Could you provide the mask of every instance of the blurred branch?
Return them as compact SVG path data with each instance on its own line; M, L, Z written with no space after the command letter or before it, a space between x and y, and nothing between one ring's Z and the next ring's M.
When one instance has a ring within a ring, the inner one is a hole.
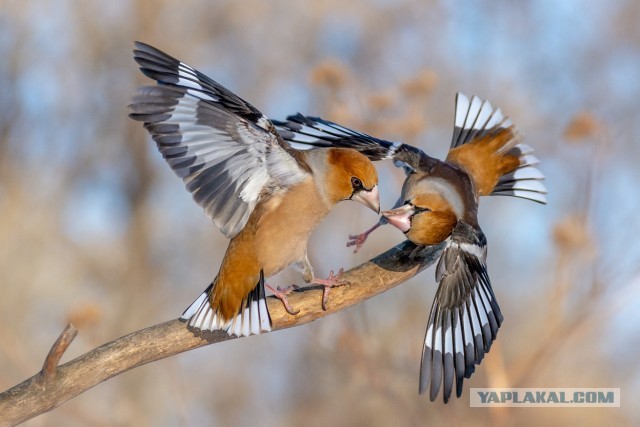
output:
M0 394L0 425L15 425L51 410L105 380L139 366L193 349L235 338L222 331L208 332L193 332L188 329L185 322L176 319L131 333L101 346L61 366L55 366L75 336L75 329L68 325L50 351L42 371L23 382ZM439 256L443 245L424 248L419 248L409 242L405 241L384 253L344 273L343 277L350 284L336 288L332 291L326 311L321 310L322 287L309 287L289 295L289 302L301 312L294 316L288 314L277 299L269 296L268 305L274 331L304 324L347 308L383 292L407 280L433 263Z
M68 324L51 348L45 360L41 373L44 376L45 380L49 380L54 377L57 371L58 364L62 356L77 335L77 329L72 324Z

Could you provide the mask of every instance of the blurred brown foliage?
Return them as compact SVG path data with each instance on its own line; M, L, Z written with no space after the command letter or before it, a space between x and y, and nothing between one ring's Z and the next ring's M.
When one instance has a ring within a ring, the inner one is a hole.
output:
M130 57L133 39L151 43L213 77L275 119L297 112L318 115L381 137L419 145L432 155L443 156L451 134L454 92L477 93L503 109L524 132L547 175L551 203L543 208L520 200L492 198L481 203L481 222L489 240L489 271L506 319L496 344L466 386L463 397L446 405L416 394L421 343L435 286L431 270L379 298L311 325L207 348L134 370L101 385L26 425L373 425L638 425L640 416L633 399L640 389L637 368L638 316L629 309L638 301L638 199L634 192L638 177L637 73L623 74L640 63L638 5L631 0L616 0L604 13L544 8L532 1L512 5L481 2L464 15L445 1L363 2L207 1L56 2L8 0L0 4L0 230L0 267L3 296L0 300L0 389L8 388L36 372L65 322L71 319L81 331L64 358L73 357L117 336L179 315L215 275L226 244L159 157L141 126L128 120L126 106L137 85L147 83ZM469 409L469 387L531 387L621 387L623 401L620 409ZM385 228L373 235L359 255L344 246L347 234L365 230L376 218L347 202L337 208L312 237L310 256L319 274L360 263L402 239L401 233ZM380 164L383 206L394 203L404 176L389 165ZM294 272L273 278L275 285L301 281ZM595 147L564 143L594 139L605 142ZM589 29L599 28L597 41Z
M583 140L586 138L594 137L600 128L600 125L594 116L587 112L580 112L574 117L565 130L564 137L569 141Z

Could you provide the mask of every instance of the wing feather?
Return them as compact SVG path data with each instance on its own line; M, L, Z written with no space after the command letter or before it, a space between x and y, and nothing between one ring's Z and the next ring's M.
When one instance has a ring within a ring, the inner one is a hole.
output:
M455 382L456 386L456 395L460 398L464 378L469 378L490 348L496 336L503 319L489 280L486 268L486 240L482 231L460 221L449 239L436 269L436 275L439 285L431 310L424 343L420 377L420 393L429 388L431 400L435 400L442 385L444 403L448 402Z
M409 166L412 170L422 170L433 167L435 160L419 149L408 144L386 141L317 117L305 116L300 113L287 117L287 121L273 121L284 139L297 148L312 147L340 147L356 149L373 161L388 159L394 160L394 164L399 167Z
M253 106L195 69L149 45L137 42L134 57L144 74L157 81L157 85L140 88L130 107L130 118L143 122L172 170L181 178L197 203L204 208L205 212L227 237L233 237L242 229L259 200L270 190L289 187L305 179L308 173L291 154L291 147L282 139L269 120Z

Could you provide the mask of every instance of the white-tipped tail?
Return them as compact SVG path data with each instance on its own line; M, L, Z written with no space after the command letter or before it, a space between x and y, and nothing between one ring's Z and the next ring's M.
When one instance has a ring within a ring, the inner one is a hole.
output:
M242 336L257 335L264 331L271 331L271 322L266 303L264 287L264 278L261 272L260 280L256 286L247 296L243 301L239 311L237 315L231 319L224 319L211 307L210 300L210 295L213 289L213 284L208 287L182 314L181 319L188 320L188 325L195 329L212 331L217 330L224 330L230 335Z
M504 195L517 197L535 201L542 204L547 204L546 196L547 190L543 182L545 178L543 173L535 167L539 162L538 158L532 154L533 150L530 146L520 143L509 149L507 154L517 156L520 161L520 166L513 172L503 175L499 180L491 195Z
M522 198L546 204L546 188L542 182L544 175L534 166L540 162L533 154L533 148L521 142L523 136L515 129L511 120L498 108L494 109L490 103L475 96L470 99L462 93L458 93L456 97L454 129L451 148L455 148L475 140L479 137L486 136L503 129L510 129L513 133L511 138L496 151L498 155L510 155L518 157L520 164L517 170L501 176L491 195L504 195Z
M511 120L503 114L500 108L493 108L489 102L474 95L471 99L461 93L457 93L455 105L454 131L451 144L451 149L467 143L478 137L496 129L509 128L512 124Z

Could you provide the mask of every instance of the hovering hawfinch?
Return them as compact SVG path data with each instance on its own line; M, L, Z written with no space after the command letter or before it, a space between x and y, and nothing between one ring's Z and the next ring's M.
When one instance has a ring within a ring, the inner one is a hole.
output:
M328 281L315 279L312 267L307 257L307 243L310 235L335 204L343 200L355 200L379 213L379 202L376 170L368 158L354 149L325 147L302 152L294 149L283 140L268 118L251 105L195 69L149 45L135 42L134 58L145 75L157 81L157 85L140 88L130 107L130 118L143 122L169 166L182 179L195 200L219 229L231 239L218 274L210 285L182 315L191 327L203 330L224 330L233 335L245 336L271 330L271 322L265 300L264 279L292 265L301 272L306 282L323 283L326 287L335 284L335 275ZM289 311L284 295L280 295Z
M436 268L436 279L439 284L429 317L422 358L419 392L424 392L430 382L430 398L434 401L443 383L445 403L449 400L455 379L457 396L461 395L463 378L469 378L493 342L503 319L487 273L486 260L486 239L478 223L477 214L479 195L510 195L546 204L546 189L541 182L545 177L533 166L538 163L530 147L520 142L522 138L510 120L487 102L474 96L470 100L462 94L456 96L455 125L450 151L444 162L429 156L419 149L405 144L384 141L324 120L300 115L290 116L287 122L276 122L284 139L294 143L319 147L347 147L357 149L372 160L391 159L407 170L408 175L403 185L401 196L393 209L383 212L383 220L361 235L351 237L358 247L372 230L388 221L405 233L408 239L419 245L432 245L447 242Z

